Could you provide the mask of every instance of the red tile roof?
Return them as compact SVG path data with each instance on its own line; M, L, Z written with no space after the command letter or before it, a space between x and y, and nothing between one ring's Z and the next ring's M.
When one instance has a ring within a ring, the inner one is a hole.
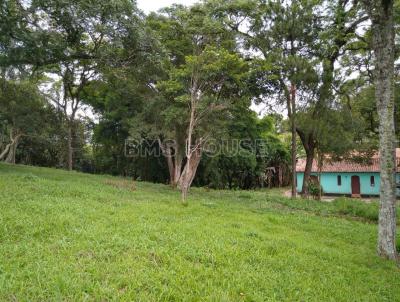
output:
M379 153L375 153L367 163L347 159L339 161L332 161L328 159L325 160L321 172L380 172ZM304 172L306 164L306 159L303 158L298 160L296 170L298 172ZM397 171L400 172L400 148L396 148L396 155ZM318 167L317 162L318 161L314 160L312 168L312 172L318 172Z

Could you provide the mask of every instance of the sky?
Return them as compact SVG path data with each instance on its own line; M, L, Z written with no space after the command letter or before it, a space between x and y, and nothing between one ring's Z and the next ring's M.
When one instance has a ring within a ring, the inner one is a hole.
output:
M174 3L178 4L182 4L188 6L199 1L195 0L137 0L137 3L138 7L146 13L153 12L151 11L156 11L161 8L169 6Z

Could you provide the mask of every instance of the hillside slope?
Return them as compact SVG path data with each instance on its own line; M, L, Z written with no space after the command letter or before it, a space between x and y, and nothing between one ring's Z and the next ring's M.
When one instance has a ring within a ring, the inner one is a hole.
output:
M400 270L393 263L379 259L375 254L377 227L374 223L324 215L325 208L317 213L290 206L290 201L274 202L277 197L266 192L220 191L192 190L187 208L179 203L180 195L167 186L136 182L134 192L130 181L106 176L96 176L50 169L0 164L0 301L9 301L225 301L400 301Z

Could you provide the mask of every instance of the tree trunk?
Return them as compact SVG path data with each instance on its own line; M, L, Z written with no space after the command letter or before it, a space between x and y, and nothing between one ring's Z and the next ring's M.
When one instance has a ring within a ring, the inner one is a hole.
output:
M10 143L8 144L0 155L0 160L3 160L5 157L5 162L13 164L15 164L16 160L16 152L19 140L22 135L23 134L15 134L14 130L11 127L10 132Z
M0 160L4 160L2 159L5 158L9 152L11 147L12 147L12 142L8 144L7 144L5 148L0 155Z
M296 198L297 194L297 176L296 172L297 164L297 153L296 136L297 138L296 129L296 88L294 84L292 84L291 87L291 120L291 127L292 135L291 133L292 144L291 149L292 171L292 198Z
M72 127L71 122L68 122L68 128L67 147L67 160L68 170L71 171L73 170L73 148L72 143L73 145L72 139L73 141L72 132Z
M384 1L380 0L370 2L370 11L372 19L373 39L373 48L375 55L375 70L374 74L375 88L375 95L379 120L380 156L380 176L381 181L380 188L380 202L378 236L378 254L382 257L390 259L397 259L396 242L396 185L395 181L396 171L395 138L394 111L394 47L393 0L388 0Z
M20 136L21 135L17 135L13 140L13 141L9 149L9 151L6 159L5 162L13 164L17 163L16 162L16 152Z
M175 142L173 147L171 144L169 144L161 141L159 137L158 142L161 150L163 154L167 161L170 179L169 180L170 185L174 188L176 188L181 175L182 165L182 161L183 161L179 148L178 142Z
M175 154L175 157L170 156L166 155L167 160L170 178L170 184L172 188L177 188L179 180L181 176L182 166L182 158Z
M174 162L172 156L166 156L168 167L169 174L170 178L170 184L172 187L175 181L175 175Z
M278 186L279 188L283 186L283 176L282 165L279 165L278 168ZM296 186L297 184L297 178L296 180Z
M312 171L312 167L314 159L314 155L315 151L314 147L310 146L306 152L306 165L305 169L304 174L302 189L302 196L308 198L309 194L309 182Z
M297 163L297 144L296 140L297 136L296 131L297 128L296 123L296 87L294 83L291 83L290 88L287 87L285 83L281 80L281 85L285 92L286 96L286 103L288 114L289 119L291 124L291 163L292 176L291 185L291 194L292 198L296 198L297 194L297 177L296 173Z
M312 171L312 167L315 156L316 143L314 137L313 133L306 133L301 130L302 129L296 128L297 132L301 140L303 146L306 152L306 165L304 173L302 188L302 196L307 198L309 195L309 182Z
M181 176L182 170L182 162L183 160L181 156L177 153L175 156L174 161L174 169L173 173L174 173L173 177L173 181L172 184L173 188L176 188L178 185L179 180Z
M201 151L202 150L198 149L191 153L192 154L188 157L183 171L180 178L179 182L179 186L181 190L182 194L182 201L185 202L186 200L188 191L193 181L196 174L197 169L201 159Z
M199 98L197 87L197 80L192 78L193 84L191 91L190 112L190 118L188 127L187 131L186 154L186 163L183 171L180 177L179 184L182 194L182 200L184 204L187 198L187 194L195 175L198 166L201 159L201 140L193 149L192 145L194 139L193 138L193 134L195 125L195 121L196 109Z
M318 186L318 200L321 200L322 198L322 189L321 178L324 161L324 154L320 151L318 151Z

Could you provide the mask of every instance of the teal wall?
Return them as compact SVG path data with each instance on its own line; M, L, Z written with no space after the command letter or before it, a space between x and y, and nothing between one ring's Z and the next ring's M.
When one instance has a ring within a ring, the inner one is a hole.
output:
M321 173L321 183L324 193L333 194L340 194L347 195L351 194L351 177L355 175L360 177L361 195L379 195L380 179L380 173ZM304 173L297 173L297 189L300 193L303 183ZM375 186L371 186L370 181L371 176L375 176ZM337 176L341 174L342 182L341 186L338 185ZM397 182L400 183L400 174L397 174ZM317 175L316 173L312 173L312 175ZM400 191L398 190L398 195L400 195Z

